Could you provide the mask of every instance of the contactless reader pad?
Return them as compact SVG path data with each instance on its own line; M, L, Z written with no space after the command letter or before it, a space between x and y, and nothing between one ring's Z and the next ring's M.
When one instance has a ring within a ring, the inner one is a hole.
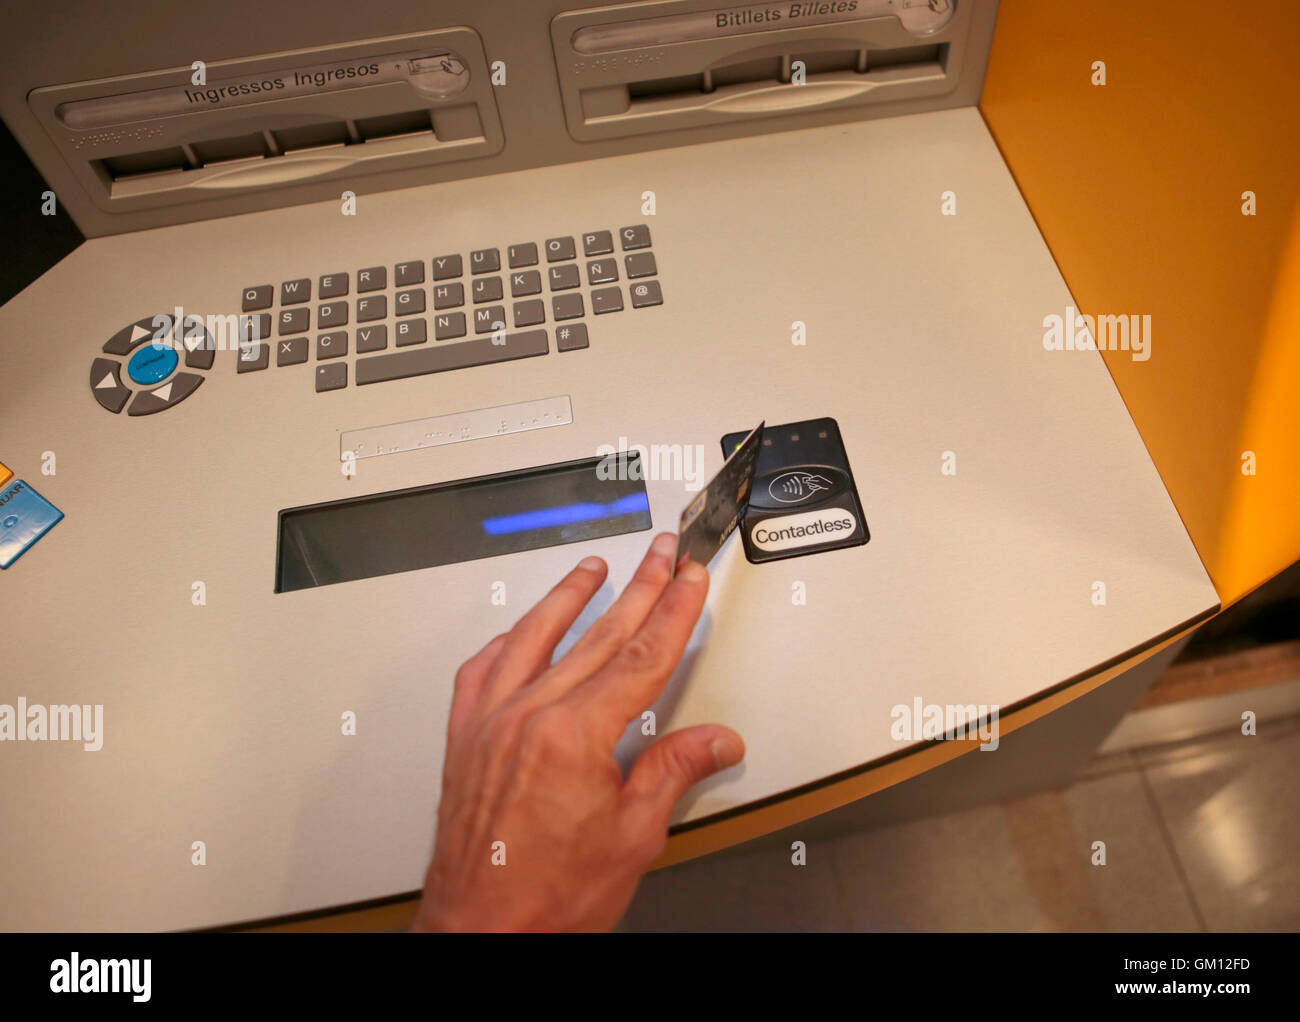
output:
M832 417L765 427L748 504L742 515L741 535L748 561L757 563L865 544L870 537L838 425ZM735 432L722 438L723 455L728 457L745 438L748 432Z

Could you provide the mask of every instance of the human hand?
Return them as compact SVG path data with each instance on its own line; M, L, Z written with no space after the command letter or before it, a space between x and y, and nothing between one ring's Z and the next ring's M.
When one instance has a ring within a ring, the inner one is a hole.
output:
M613 753L624 729L659 697L680 658L705 602L709 580L705 567L688 561L670 582L676 536L661 533L622 594L563 657L552 664L555 648L605 579L608 567L600 558L587 557L504 635L497 636L458 670L450 714L435 849L414 927L418 930L606 930L625 912L642 874L665 845L671 807L692 785L744 758L741 736L721 725L699 725L665 735L641 755L624 780Z

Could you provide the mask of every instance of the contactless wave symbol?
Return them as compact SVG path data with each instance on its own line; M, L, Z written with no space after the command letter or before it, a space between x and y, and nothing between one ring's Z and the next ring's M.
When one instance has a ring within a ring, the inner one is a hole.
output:
M790 471L777 476L768 484L768 492L773 499L782 503L799 503L811 499L816 493L832 489L832 482L824 476L805 471Z

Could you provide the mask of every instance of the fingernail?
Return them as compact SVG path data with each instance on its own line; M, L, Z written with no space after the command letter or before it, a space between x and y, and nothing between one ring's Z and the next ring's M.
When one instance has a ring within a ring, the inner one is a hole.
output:
M658 557L670 560L675 556L677 542L677 536L671 533L663 533L656 537L651 546L651 552Z
M687 560L678 567L676 573L677 578L693 584L702 584L708 579L707 570L696 561Z
M589 556L580 561L577 566L580 569L592 572L602 572L605 568L605 563L601 558L594 556Z
M713 740L710 745L710 750L717 768L724 769L734 765L743 758L743 749L737 748L736 744L725 738L719 737Z

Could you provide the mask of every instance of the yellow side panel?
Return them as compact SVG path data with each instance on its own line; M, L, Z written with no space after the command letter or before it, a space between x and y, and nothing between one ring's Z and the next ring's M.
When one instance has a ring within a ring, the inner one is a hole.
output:
M1241 5L1202 0L1066 3L1002 0L989 70L980 107L1083 313L1151 315L1150 360L1134 361L1132 352L1108 350L1104 358L1226 606L1300 557L1300 1L1263 0ZM1256 215L1242 215L1246 191L1255 194ZM1093 84L1097 61L1104 62L1105 85ZM1253 452L1255 475L1244 474L1246 452Z

